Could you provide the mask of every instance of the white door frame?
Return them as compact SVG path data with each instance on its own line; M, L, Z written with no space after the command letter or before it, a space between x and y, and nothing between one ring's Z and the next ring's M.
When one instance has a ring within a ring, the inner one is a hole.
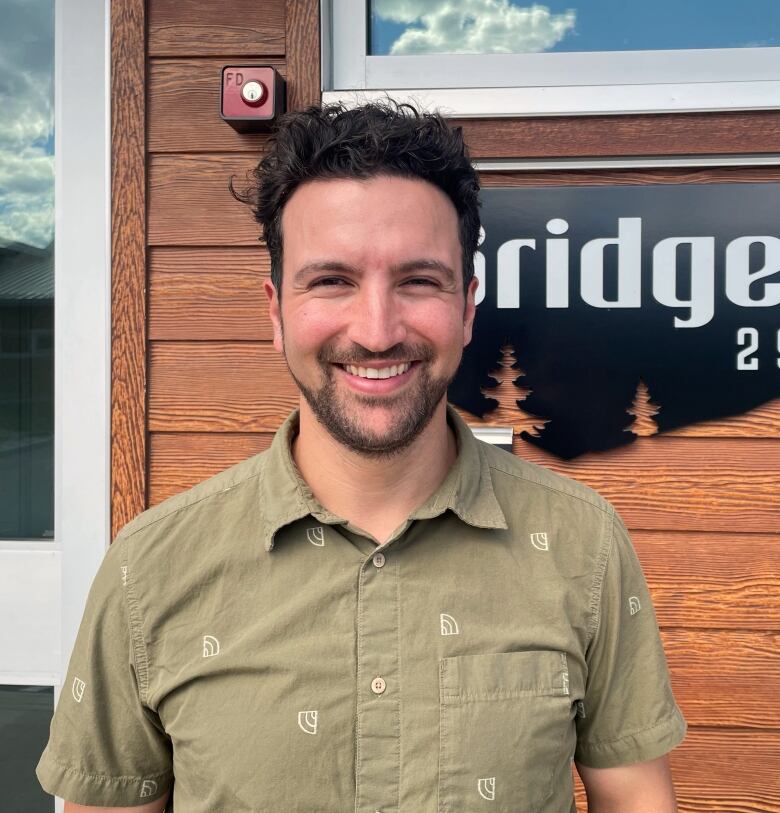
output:
M0 684L52 685L56 705L90 585L110 541L110 339L111 335L110 218L110 0L55 0L55 38L54 81L55 112L54 383L55 390L54 427L54 540L0 541Z

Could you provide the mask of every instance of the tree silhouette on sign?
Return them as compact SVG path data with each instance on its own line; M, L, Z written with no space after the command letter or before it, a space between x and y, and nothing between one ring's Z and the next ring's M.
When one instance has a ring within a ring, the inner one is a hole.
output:
M634 416L625 430L641 437L651 436L658 432L658 424L652 419L662 408L651 400L649 389L640 377L632 403L626 410L628 414Z
M482 389L482 394L498 400L498 407L490 413L489 419L491 423L512 426L516 436L525 431L534 437L539 437L539 432L550 419L531 414L524 410L522 404L531 393L531 389L523 385L524 373L517 362L513 345L507 342L501 346L501 358L496 369L490 370L489 375L496 383ZM518 398L518 390L522 396Z

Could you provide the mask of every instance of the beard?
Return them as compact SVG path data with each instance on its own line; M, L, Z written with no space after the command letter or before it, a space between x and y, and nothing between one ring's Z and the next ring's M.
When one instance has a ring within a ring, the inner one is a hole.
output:
M373 353L356 344L349 352L339 352L327 345L320 350L317 358L325 382L317 390L305 386L288 366L292 376L318 421L334 439L354 452L370 458L391 457L408 447L428 425L455 375L435 377L430 374L428 363L435 357L428 345L403 345L399 344L380 353ZM401 394L385 396L369 396L352 392L348 398L340 397L335 378L334 363L359 365L388 359L418 361L412 382ZM382 433L373 430L350 411L351 406L361 404L393 411L394 419L390 427Z

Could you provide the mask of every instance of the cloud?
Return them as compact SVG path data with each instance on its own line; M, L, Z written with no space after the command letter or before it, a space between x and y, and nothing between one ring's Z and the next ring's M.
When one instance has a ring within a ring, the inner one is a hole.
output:
M576 10L568 10L561 14L553 14L547 6L534 4L526 7L514 5L507 0L375 0L373 10L380 18L397 23L411 25L393 43L390 53L396 55L445 53L524 53L549 50L575 29Z
M46 246L53 239L54 227L53 200L53 155L46 149L53 136L54 121L53 98L53 4L51 0L4 0L3 24L0 30L0 183L0 237L4 241L16 241L40 247Z

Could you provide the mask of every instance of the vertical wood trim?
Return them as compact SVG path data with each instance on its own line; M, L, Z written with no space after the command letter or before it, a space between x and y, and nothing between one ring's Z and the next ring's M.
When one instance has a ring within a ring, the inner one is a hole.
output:
M286 52L287 110L293 110L321 103L320 56L320 31L319 0L286 0Z
M111 300L112 304L111 347L111 531L112 539L121 527L146 507L146 408L147 392L146 369L146 232L145 79L146 21L144 0L111 0Z

